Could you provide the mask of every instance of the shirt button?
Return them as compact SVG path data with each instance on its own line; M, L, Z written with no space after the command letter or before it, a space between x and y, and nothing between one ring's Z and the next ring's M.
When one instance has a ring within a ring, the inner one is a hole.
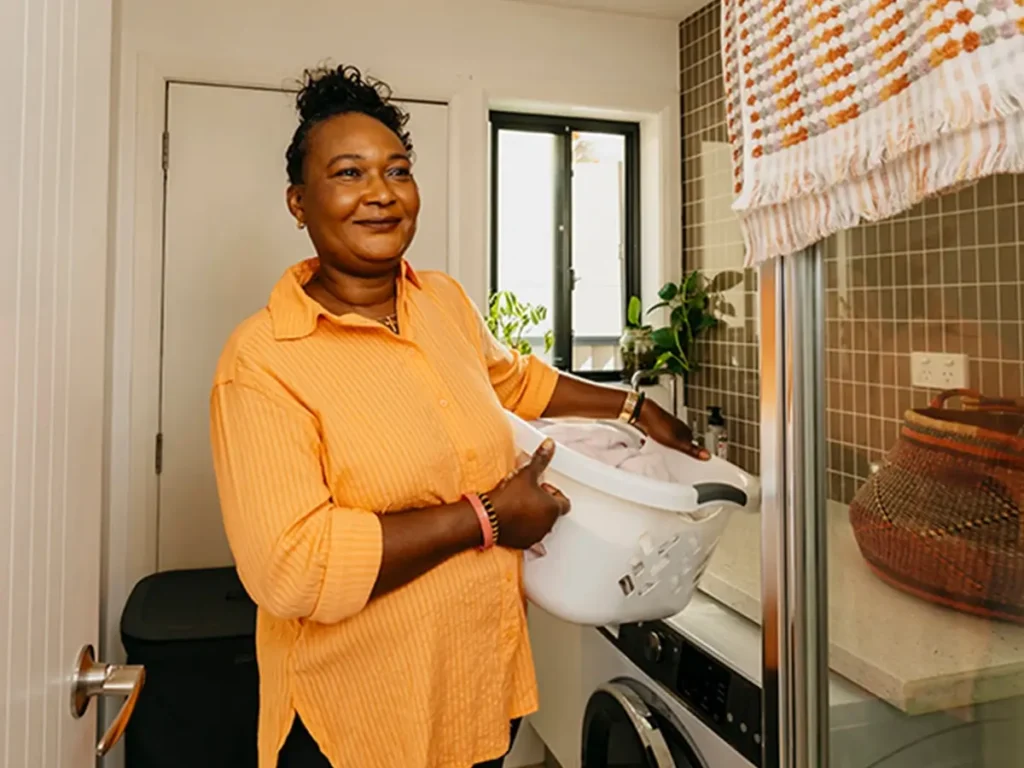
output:
M449 403L446 399L442 399L439 401L439 405L443 408L447 408L449 404Z

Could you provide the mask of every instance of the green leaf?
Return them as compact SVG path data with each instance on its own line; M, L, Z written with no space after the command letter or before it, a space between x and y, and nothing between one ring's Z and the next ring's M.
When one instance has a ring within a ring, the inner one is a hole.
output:
M702 331L715 328L719 323L718 319L710 315L703 315L700 322L700 325L697 330L698 333Z
M671 327L665 327L654 330L652 334L652 341L657 349L670 351L676 349L675 335Z
M668 362L667 366L670 371L678 375L681 375L690 371L689 367L683 359L677 356L673 356Z
M670 301L679 294L679 287L675 284L670 282L667 283L660 289L658 294L661 299L665 301Z
M638 327L640 324L640 320L642 313L642 307L641 300L636 296L631 296L629 300L627 311L627 326L632 327Z
M709 316L704 313L703 309L696 307L691 309L687 312L686 319L686 323L692 334L698 333L702 326L703 319Z
M554 335L552 330L548 330L544 336L545 349L545 353L550 352L553 347L554 341Z
M523 354L532 354L532 345L522 337L547 317L548 312L547 307L521 302L511 290L492 293L488 300L488 310L485 321L491 333L506 346ZM553 344L553 334L549 330L545 335L546 352Z
M665 352L658 357L655 366L655 370L663 371L666 370L678 375L680 375L688 371L688 367L684 360L679 356L671 352Z
M686 274L681 282L681 292L685 295L690 295L694 289L697 278L698 272L695 270Z

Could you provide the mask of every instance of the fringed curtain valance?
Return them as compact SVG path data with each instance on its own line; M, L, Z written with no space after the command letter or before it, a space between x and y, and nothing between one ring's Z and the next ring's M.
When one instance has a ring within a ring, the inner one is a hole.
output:
M860 221L887 218L940 191L993 173L1024 171L1024 0L723 0L723 54L728 128L733 149L736 208L743 223L749 261L754 263L799 249Z

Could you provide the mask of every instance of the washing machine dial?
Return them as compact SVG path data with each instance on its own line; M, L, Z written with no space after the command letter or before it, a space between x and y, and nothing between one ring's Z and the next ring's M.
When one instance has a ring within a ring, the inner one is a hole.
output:
M644 643L644 655L647 660L652 663L657 663L662 660L664 648L664 644L662 636L656 631L653 630L647 633Z

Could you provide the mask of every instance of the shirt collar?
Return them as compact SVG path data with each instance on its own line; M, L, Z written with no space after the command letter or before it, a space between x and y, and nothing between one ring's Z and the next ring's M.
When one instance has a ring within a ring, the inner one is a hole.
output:
M289 268L273 288L268 304L275 340L299 339L311 335L316 328L318 319L322 316L339 325L349 325L349 315L339 318L330 313L306 294L304 287L315 275L319 268L319 259L313 258L301 262ZM407 296L404 284L409 284L418 289L422 286L419 277L409 263L403 260L400 267L399 300L403 301Z

